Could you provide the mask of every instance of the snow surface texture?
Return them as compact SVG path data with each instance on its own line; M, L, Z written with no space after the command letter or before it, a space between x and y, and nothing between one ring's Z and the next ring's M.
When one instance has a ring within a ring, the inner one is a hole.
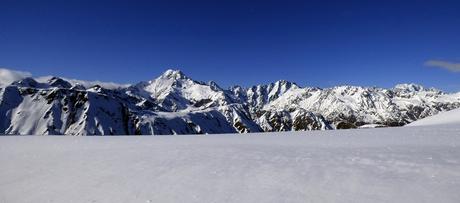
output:
M151 202L460 202L460 125L445 126L384 128L374 129L275 133L236 135L130 137L32 137L14 136L0 137L0 202L138 202L142 203Z
M54 77L29 78L26 73L7 71L3 76L19 80L0 87L0 134L69 135L158 135L236 133L319 130L400 126L445 111L460 107L460 94L449 94L433 88L427 88L413 84L402 84L390 89L373 87L341 86L326 88L301 87L294 83L282 80L266 85L259 85L247 88L236 86L225 90L212 81L207 83L193 80L179 70L168 70L160 76L152 80L128 86L108 83L87 82Z
M456 124L460 126L460 108L456 109L445 112L440 113L436 115L432 116L416 121L412 123L408 124L408 126L420 126L439 125L452 124Z

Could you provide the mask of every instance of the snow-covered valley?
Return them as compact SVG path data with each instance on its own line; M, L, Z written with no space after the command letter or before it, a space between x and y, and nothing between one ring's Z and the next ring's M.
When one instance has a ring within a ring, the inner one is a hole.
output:
M460 202L460 125L443 125L352 130L260 133L246 135L236 134L229 135L118 137L4 136L0 138L0 202L207 202Z

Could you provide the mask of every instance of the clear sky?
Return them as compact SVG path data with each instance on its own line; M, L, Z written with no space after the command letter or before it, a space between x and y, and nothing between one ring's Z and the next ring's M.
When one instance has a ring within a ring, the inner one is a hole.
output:
M131 83L156 77L168 68L180 69L194 79L205 81L213 80L224 87L236 84L247 86L284 79L295 82L302 86L313 86L326 87L345 84L371 86L390 87L398 83L417 83L450 91L460 91L460 1L407 1L403 0L365 1L306 1L237 1L177 1L173 0L159 1L70 1L41 1L0 0L0 67L31 72L36 76L52 75L89 80L112 81L122 83Z

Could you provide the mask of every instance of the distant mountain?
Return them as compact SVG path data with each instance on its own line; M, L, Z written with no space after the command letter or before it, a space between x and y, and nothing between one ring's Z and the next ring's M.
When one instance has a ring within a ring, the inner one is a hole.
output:
M153 80L129 86L117 86L112 84L107 88L107 83L99 85L87 82L53 77L35 79L27 78L0 86L0 134L77 135L146 135L236 133L303 130L321 130L355 128L362 126L401 126L419 119L445 111L460 107L460 94L448 94L436 89L429 89L413 84L405 84L389 89L371 87L343 86L323 89L321 88L301 87L289 81L279 81L266 85L259 85L247 88L235 86L225 90L214 82L206 83L194 80L177 70L167 70L164 74Z

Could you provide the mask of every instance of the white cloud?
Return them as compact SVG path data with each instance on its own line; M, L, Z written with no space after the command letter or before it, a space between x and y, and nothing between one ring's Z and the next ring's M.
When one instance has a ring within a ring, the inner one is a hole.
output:
M428 60L430 61L426 61L424 65L427 66L431 67L435 67L445 69L452 72L460 72L460 63L453 63L448 61L436 60Z
M31 77L32 75L32 74L28 72L18 71L1 68L0 69L0 86L8 85L15 81L28 77Z
M29 72L19 71L2 68L0 68L0 86L5 86L10 84L14 82L28 77L32 77L32 74ZM122 88L130 86L130 84L120 84L111 82L93 81L87 81L75 79L73 79L61 77L63 79L67 81L73 85L79 84L85 87L85 88L89 88L95 85L99 85L107 89L115 89ZM44 83L45 83L50 79L53 77L51 76L44 76L35 78L33 78L39 82Z
M89 88L95 85L99 85L104 88L109 89L115 89L122 88L130 86L130 84L120 84L111 82L93 81L89 81L74 79L70 78L60 77L62 79L68 82L73 85L79 84L85 87L85 88ZM54 76L44 76L35 78L38 82L42 83L46 83L47 81L53 77Z
M130 86L130 84L120 84L111 82L93 81L87 81L75 79L62 78L65 80L73 84L77 84L77 83L85 87L85 88L89 88L95 85L99 85L104 88L109 89L115 89L122 88Z

